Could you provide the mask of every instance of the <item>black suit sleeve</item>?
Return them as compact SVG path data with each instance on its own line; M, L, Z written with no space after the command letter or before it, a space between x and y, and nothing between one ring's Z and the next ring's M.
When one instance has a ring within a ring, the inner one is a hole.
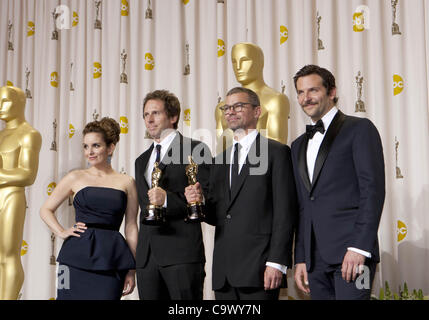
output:
M144 191L146 189L145 185L144 168L142 168L142 164L141 163L140 158L137 158L135 162L135 177L138 199L141 211L144 209L147 204L148 200L147 195ZM146 197L146 199L143 198Z
M294 231L297 215L297 204L296 191L292 167L291 154L289 147L285 146L281 146L275 154L272 154L272 170L273 212L272 230L269 255L267 261L278 263L291 267L292 265L292 247Z
M210 176L210 172L213 160L212 157L211 152L207 145L204 144L204 153L201 157L205 160L200 164L199 164L197 176L197 180L200 184L203 190L204 195L209 190Z
M216 191L217 189L215 177L217 169L218 164L211 164L209 172L209 178L207 186L203 189L205 201L204 209L203 209L206 217L205 222L213 226L216 226L216 199Z
M353 160L359 185L360 193L359 210L353 233L354 240L351 246L369 252L371 252L377 237L377 233L385 197L385 182L384 161L382 145L381 139L377 130L370 120L365 119L359 122L359 129L353 141Z
M294 264L305 263L304 237L304 216L302 213L302 201L299 199L300 195L298 191L298 185L301 178L299 174L298 167L298 162L296 157L300 144L295 141L292 144L292 154L293 160L292 160L294 176L295 184L297 188L297 196L298 200L297 209L297 223L295 233L295 241L294 260Z

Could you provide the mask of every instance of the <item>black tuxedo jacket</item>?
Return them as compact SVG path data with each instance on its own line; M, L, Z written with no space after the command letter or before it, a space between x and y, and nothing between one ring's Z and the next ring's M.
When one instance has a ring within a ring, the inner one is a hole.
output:
M295 219L297 214L296 201L296 193L289 147L273 140L267 139L259 134L251 147L246 161L241 170L236 187L230 193L230 163L231 147L217 157L211 169L209 191L206 201L206 205L208 216L207 222L216 226L213 260L213 289L217 290L223 287L227 278L230 285L234 287L263 287L265 266L267 261L288 266L292 266L292 245Z
M211 159L211 153L207 145L199 141L189 139L177 133L159 167L162 172L159 186L167 192L166 224L162 226L151 226L140 224L136 257L136 268L143 268L147 261L149 252L153 255L158 264L162 266L186 263L205 262L204 248L200 223L188 223L183 220L187 217L187 202L183 191L188 185L188 179L185 173L185 169L188 164L188 155L192 155L193 159L198 165L197 181L206 189L209 177ZM153 147L153 143L150 148L137 158L135 164L135 171L138 196L141 211L140 220L144 218L144 211L149 203L147 192L150 188L147 183L144 175Z
M302 135L292 143L292 158L299 203L299 220L295 243L295 263L306 263L308 271L311 266L312 240L312 229L322 259L329 264L341 264L348 247L354 247L371 253L372 258L376 263L380 260L377 233L385 197L385 184L384 163L382 145L378 131L370 120L345 115L339 110L331 123L321 144L316 160L312 182L309 180L306 161L306 156L308 141L306 134Z

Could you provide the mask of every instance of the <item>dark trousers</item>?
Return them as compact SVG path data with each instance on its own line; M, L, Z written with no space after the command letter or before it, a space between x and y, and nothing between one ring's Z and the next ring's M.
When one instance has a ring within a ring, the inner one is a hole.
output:
M218 300L278 300L280 291L280 289L268 290L264 290L264 288L252 287L231 287L227 280L226 280L223 288L219 290L215 290L215 299Z
M308 273L308 278L310 290L310 295L312 300L369 300L370 298L372 285L374 279L376 268L376 263L372 260L367 258L365 261L366 270L362 276L357 275L355 281L348 282L342 278L342 271L341 273L342 264L331 265L326 263L322 258L313 240L313 248L312 265L310 270Z
M204 267L204 263L197 263L181 264L165 266L159 266L156 262L151 253L149 253L149 259L145 267L136 269L138 291L140 300L203 300L203 287L205 275Z

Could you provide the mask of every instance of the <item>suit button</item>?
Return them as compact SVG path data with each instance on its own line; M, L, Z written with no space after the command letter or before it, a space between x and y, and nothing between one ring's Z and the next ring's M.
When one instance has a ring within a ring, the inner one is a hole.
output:
M311 201L314 201L315 199L312 195L310 198Z
M226 217L227 219L231 219L231 215L229 213Z

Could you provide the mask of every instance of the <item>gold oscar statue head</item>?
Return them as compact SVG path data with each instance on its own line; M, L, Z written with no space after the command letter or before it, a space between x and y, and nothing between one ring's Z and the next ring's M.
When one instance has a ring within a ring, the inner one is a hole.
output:
M288 134L288 122L290 110L289 98L284 94L266 85L263 78L264 58L264 54L261 48L255 44L246 42L236 44L232 47L231 56L234 74L238 82L245 88L252 90L258 95L261 105L261 113L257 125L257 129L262 135L280 142L286 145ZM232 131L227 128L227 124L220 108L226 103L222 101L217 104L215 111L217 142L216 151L220 152L232 145Z
M14 119L18 118L24 121L25 112L26 96L23 90L19 88L10 86L0 87L0 96L1 104L0 115L0 119L7 122Z
M234 73L237 80L240 83L244 86L248 85L256 81L263 81L264 55L262 49L258 46L252 43L237 43L232 47L231 56Z

